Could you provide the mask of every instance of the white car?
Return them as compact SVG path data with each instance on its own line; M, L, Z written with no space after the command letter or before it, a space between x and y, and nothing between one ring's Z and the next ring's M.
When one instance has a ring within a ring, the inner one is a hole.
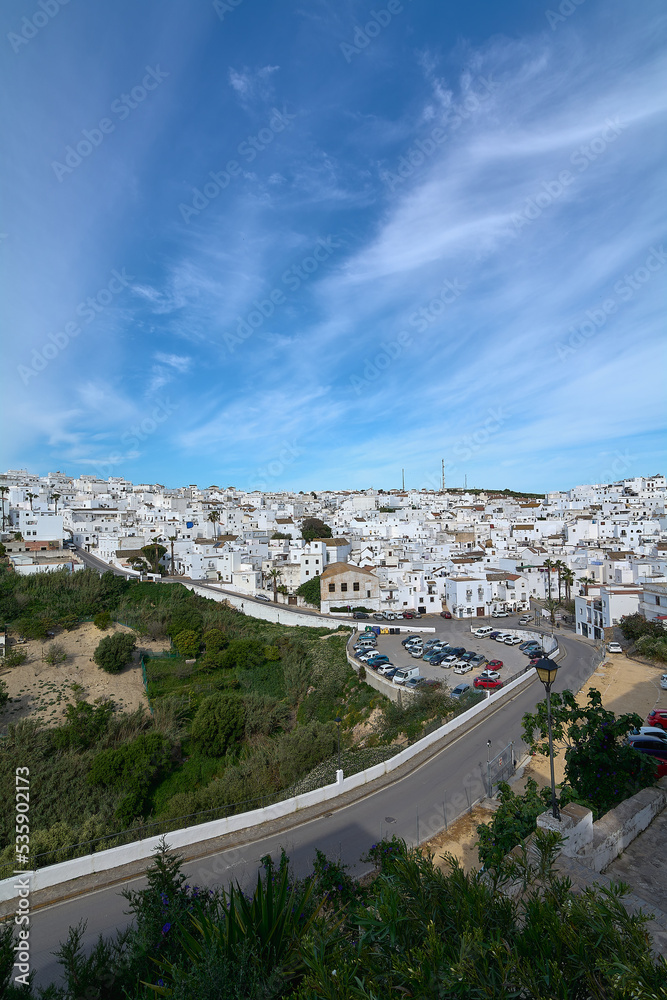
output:
M479 676L480 679L495 681L500 679L500 672L493 670L484 670Z
M467 661L460 661L454 666L453 671L456 674L464 674L474 669L473 664Z
M524 625L530 623L532 620L532 615L523 615L519 620L519 625Z
M509 613L506 611L493 611L490 615L494 618L504 617L508 617Z
M661 675L660 681L660 685L661 689L666 690L667 690L667 673Z
M623 652L621 645L617 641L612 641L607 644L607 649L608 653L615 654L619 654Z
M384 675L390 671L395 669L395 667L392 663L388 662L380 665L377 672Z
M504 641L505 644L513 646L518 644L521 642L521 638L516 636L508 636Z
M496 637L495 641L504 643L507 638L511 638L511 635L508 633L502 633L502 632Z
M410 655L417 658L421 658L423 655L423 649L419 645L415 647L410 647L409 649Z

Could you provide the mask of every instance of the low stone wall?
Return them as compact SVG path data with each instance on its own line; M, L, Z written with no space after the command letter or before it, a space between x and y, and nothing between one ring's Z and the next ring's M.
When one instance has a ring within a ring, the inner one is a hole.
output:
M642 790L626 800L593 823L591 810L572 803L562 809L560 822L549 813L544 813L537 817L537 826L543 829L559 831L566 838L562 850L564 856L574 858L596 872L602 872L615 860L667 805L667 777L662 777L656 785Z

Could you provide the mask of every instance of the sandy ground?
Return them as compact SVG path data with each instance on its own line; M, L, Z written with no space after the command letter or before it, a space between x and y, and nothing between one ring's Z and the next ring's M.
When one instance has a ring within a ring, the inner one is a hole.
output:
M125 626L114 625L104 633L91 623L85 623L70 632L60 630L55 637L43 643L37 639L17 647L28 654L27 662L17 667L0 669L0 680L6 685L10 699L0 713L0 733L6 733L8 724L24 717L38 718L47 724L56 724L62 720L67 704L76 700L76 694L90 701L100 698L111 698L120 710L133 711L142 705L147 706L139 661L139 651L157 653L165 649L165 640L139 639L134 663L116 675L105 673L91 658L101 638L114 632L130 632ZM68 659L60 665L50 666L44 659L52 642L62 646Z
M636 712L644 721L652 708L667 708L667 691L661 690L659 682L665 666L652 666L627 658L623 653L609 656L597 669L578 695L578 701L585 705L589 688L594 687L601 691L604 706L618 715L627 712ZM472 814L467 813L443 832L425 843L423 847L434 855L436 864L443 866L437 859L445 852L455 855L467 871L479 867L475 844L477 839L476 827L479 823L490 821L491 813L487 807L490 803L486 802L473 808ZM531 777L541 786L550 786L550 766L548 757L534 756L524 767L520 768L511 784L518 794L524 789L527 779ZM563 755L555 757L555 780L557 784L563 781Z

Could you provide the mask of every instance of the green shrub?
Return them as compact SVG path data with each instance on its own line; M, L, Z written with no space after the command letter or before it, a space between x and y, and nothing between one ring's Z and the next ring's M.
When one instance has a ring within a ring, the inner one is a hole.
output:
M255 639L233 639L224 651L220 660L220 665L226 669L232 669L238 667L251 669L260 666L265 662L264 648L263 644Z
M235 745L243 738L245 717L243 702L233 695L215 694L206 698L199 707L191 726L191 738L198 751L210 757L223 756L229 748Z
M90 784L119 789L125 793L117 807L115 815L126 825L147 812L147 797L152 783L165 769L170 759L171 745L162 733L152 732L140 736L116 749L108 749L101 752L93 759L88 776Z
M479 838L477 845L479 862L487 868L498 867L504 858L517 845L536 829L536 817L546 810L550 794L550 789L544 789L546 797L538 791L537 781L528 778L525 791L522 795L516 795L505 781L499 784L499 796L500 806L494 813L490 823L477 825L477 834Z
M112 621L112 617L109 611L101 611L96 614L93 619L93 624L99 629L103 631L107 630L110 626Z
M136 636L131 633L119 633L102 638L94 653L93 658L98 665L108 673L118 673L131 661L136 645Z
M63 749L70 747L80 749L87 749L95 746L103 735L107 732L110 720L114 713L115 707L111 700L94 705L82 700L72 704L68 704L65 713L65 724L56 728L53 732L53 740L56 747Z
M319 608L321 603L320 594L320 577L316 576L302 584L297 588L296 593L304 598L306 602Z
M201 644L201 638L198 632L191 630L188 630L177 633L173 638L173 643L180 655L188 659L196 657Z
M203 640L207 653L216 653L224 649L227 644L227 640L225 634L218 628L213 628L206 631L203 636Z

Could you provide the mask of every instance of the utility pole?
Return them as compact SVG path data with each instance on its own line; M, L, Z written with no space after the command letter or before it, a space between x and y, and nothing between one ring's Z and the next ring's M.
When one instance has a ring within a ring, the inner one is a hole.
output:
M445 463L443 458L442 463L442 491L444 494L445 490Z
M467 490L467 473L464 478L464 489Z
M402 469L402 489L403 493L405 489L405 484L404 469Z

